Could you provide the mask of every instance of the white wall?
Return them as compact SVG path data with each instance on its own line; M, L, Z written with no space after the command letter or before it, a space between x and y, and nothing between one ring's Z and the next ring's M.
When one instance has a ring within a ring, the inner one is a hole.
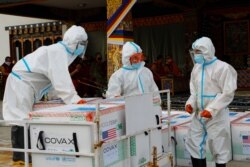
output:
M5 30L5 27L10 26L19 25L32 24L36 23L49 22L54 20L43 19L39 19L35 18L24 17L9 15L0 14L0 65L3 63L6 56L10 56L9 38L9 32Z

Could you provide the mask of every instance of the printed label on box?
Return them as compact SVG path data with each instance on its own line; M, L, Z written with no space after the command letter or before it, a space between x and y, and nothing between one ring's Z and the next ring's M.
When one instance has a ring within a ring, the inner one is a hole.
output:
M241 136L242 142L242 146L243 154L250 155L250 135L243 135Z
M108 144L103 146L102 152L103 160L104 167L108 167L113 165L126 159L127 157L127 148L126 150L127 144L126 146L127 140L125 139L120 141Z
M115 144L111 144L104 147L103 150L104 164L105 166L110 164L119 160L118 147L117 143Z
M135 136L132 136L130 140L130 155L132 156L136 156L136 140Z

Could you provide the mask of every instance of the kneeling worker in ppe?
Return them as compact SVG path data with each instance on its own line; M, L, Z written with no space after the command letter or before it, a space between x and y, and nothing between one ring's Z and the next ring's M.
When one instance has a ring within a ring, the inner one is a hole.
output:
M122 52L122 61L123 67L118 70L114 73L112 75L110 78L108 85L108 89L106 93L106 97L108 98L112 98L121 96L125 96L134 95L158 91L158 88L153 78L152 72L148 69L149 68L144 67L145 63L143 59L142 49L136 43L132 42L127 42L123 45ZM159 94L156 95L159 97Z
M207 143L216 163L216 167L225 167L227 162L231 159L231 143L230 128L229 111L227 107L233 100L235 91L237 88L237 73L231 65L219 60L215 56L215 49L211 40L207 37L203 37L198 39L193 43L192 47L194 54L195 64L191 73L190 88L191 95L186 103L185 109L189 113L193 115L192 120L185 143L186 148L191 155L193 167L206 167L206 143Z
M13 68L12 71L7 80L6 85L3 102L3 118L6 120L21 120L28 119L29 114L32 110L33 104L41 99L46 92L52 87L59 97L67 104L81 104L85 102L78 96L73 84L67 67L72 63L77 56L84 56L87 45L87 35L83 27L77 26L71 26L65 33L62 41L48 46L42 46L32 53L29 54L17 62ZM17 126L12 126L12 145L16 148L24 148L23 135L23 127ZM13 157L14 161L24 160L24 153L14 152Z

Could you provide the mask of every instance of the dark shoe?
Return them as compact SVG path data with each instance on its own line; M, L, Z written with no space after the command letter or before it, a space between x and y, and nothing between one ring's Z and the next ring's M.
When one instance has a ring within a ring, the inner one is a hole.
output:
M199 159L191 157L193 167L206 167L206 159Z
M216 162L216 167L226 167L226 164L217 164Z

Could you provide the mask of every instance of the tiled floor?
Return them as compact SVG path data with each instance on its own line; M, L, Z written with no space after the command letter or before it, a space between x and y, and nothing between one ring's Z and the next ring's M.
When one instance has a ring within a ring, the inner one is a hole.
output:
M13 162L12 159L12 152L0 151L0 167L23 167L25 166L22 161L21 163L19 162ZM8 148L12 146L11 145L10 143L6 143L5 140L3 144L0 140L0 147L4 147ZM31 164L30 167L32 166Z
M24 167L24 165L13 164L13 163L11 159L12 158L12 154L10 153L4 152L0 152L0 167ZM249 167L250 163L250 162L244 162L230 161L232 162L228 163L227 167ZM32 165L28 166L31 167L32 167Z
M0 167L24 167L24 165L19 163L20 162L13 162L12 159L12 154L11 152L1 151L0 152ZM0 147L10 147L9 143L8 145L0 144ZM29 166L31 167L31 165Z
M11 156L12 158L12 153L10 152L6 152L0 151L0 167L11 166L12 165ZM4 144L0 144L0 147L9 147L9 145Z

